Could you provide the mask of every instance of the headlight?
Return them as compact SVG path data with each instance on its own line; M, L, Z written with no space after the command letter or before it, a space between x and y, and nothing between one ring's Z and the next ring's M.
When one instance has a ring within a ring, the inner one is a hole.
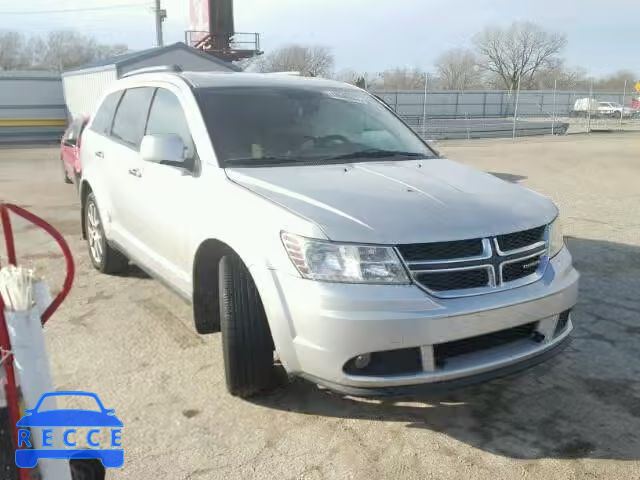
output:
M324 240L311 239L288 233L282 231L281 238L290 258L302 276L308 279L334 282L365 283L408 284L409 279L393 247L385 247L336 243Z
M558 254L564 245L563 235L561 225L560 217L558 216L553 222L549 224L548 240L549 254L549 258L551 258Z

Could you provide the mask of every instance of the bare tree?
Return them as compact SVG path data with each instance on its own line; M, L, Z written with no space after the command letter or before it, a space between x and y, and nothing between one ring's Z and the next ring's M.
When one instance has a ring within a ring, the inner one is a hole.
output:
M349 69L338 72L335 76L336 80L351 84L359 87L365 89L369 83L368 78L369 77L368 73L364 73Z
M423 89L425 83L426 73L418 68L397 68L395 69L385 70L379 75L379 80L375 82L376 86L384 89L395 90L408 90Z
M327 77L331 76L334 65L334 58L329 48L322 46L313 46L289 45L278 49L258 59L256 63L256 68L261 72L294 71L300 72L302 75L315 77L319 76L323 77Z
M0 34L0 70L12 70L28 68L31 62L29 58L25 57L26 45L26 40L24 36L18 32L8 31L2 31Z
M529 87L537 89L552 89L555 87L561 90L567 90L579 88L584 88L587 80L585 69L578 67L569 67L560 59L553 59L546 65L538 70L531 81Z
M110 57L127 51L126 45L102 45L97 43L92 37L88 37L72 30L51 31L45 39L40 56L36 63L41 67L61 72L65 70L79 66L97 60Z
M0 70L30 69L47 69L61 72L96 60L113 56L128 51L127 46L122 44L110 45L99 44L94 39L71 30L52 31L43 37L35 36L29 38L17 32L0 32Z
M481 80L481 74L479 70L477 58L473 52L467 49L451 49L440 55L436 61L435 65L437 70L441 88L448 90L462 90L474 87L480 86Z
M622 92L626 80L627 90L631 89L638 80L639 77L633 72L629 70L620 70L610 75L606 76L594 81L593 88L600 91L607 91Z
M481 66L488 71L495 73L502 81L504 87L512 90L516 88L519 80L524 88L531 84L536 73L554 59L567 43L565 35L545 31L535 24L527 22L515 22L509 28L489 27L474 37L474 42L478 51L482 58Z

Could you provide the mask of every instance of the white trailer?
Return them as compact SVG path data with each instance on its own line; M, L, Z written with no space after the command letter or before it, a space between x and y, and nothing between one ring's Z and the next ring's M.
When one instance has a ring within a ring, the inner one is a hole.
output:
M164 65L179 65L183 70L198 71L242 71L237 66L219 59L212 55L193 48L179 42L172 45L124 54L62 73L62 78L65 102L72 117L89 116L93 113L97 103L108 86L128 72L141 68Z

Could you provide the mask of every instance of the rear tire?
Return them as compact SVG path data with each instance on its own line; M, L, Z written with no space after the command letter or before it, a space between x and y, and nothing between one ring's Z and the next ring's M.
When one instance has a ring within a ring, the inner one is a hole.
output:
M240 258L235 255L229 255L222 258L219 269L220 301L220 312L223 352L227 389L233 396L248 397L275 386L276 382L273 353L274 347L265 312L259 294L248 270Z
M86 235L89 252L89 256L94 267L101 272L107 274L113 274L120 273L127 269L128 265L128 258L120 252L109 245L106 238L97 204L93 193L89 193L87 197L84 210L85 214L85 223Z

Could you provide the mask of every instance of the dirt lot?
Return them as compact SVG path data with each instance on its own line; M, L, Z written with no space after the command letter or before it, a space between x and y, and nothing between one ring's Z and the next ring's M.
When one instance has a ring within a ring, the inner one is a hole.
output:
M95 391L124 423L125 466L109 472L109 478L146 479L356 478L438 478L533 479L568 478L640 479L640 214L640 135L632 133L551 138L443 143L438 147L451 157L552 196L563 212L569 247L582 274L580 300L573 317L576 327L573 344L560 356L521 375L444 395L382 402L337 396L300 380L256 401L243 401L227 395L224 386L219 334L201 337L193 330L189 306L156 282L135 271L125 278L99 275L91 267L79 231L78 199L72 186L63 184L56 148L0 149L0 197L30 208L59 228L70 242L79 268L72 294L45 330L58 389ZM54 283L60 280L60 258L32 231L18 225L21 241L19 250Z

